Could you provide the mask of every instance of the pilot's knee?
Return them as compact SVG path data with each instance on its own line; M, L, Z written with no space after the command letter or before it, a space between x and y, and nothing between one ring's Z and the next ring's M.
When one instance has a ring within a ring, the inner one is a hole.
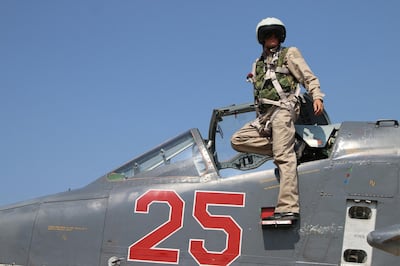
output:
M242 152L241 146L236 144L232 142L231 143L231 147L235 150L239 152Z
M231 137L231 139L230 140L232 145L236 145L236 144L240 143L240 138L241 140L240 134L237 132L235 132Z
M235 150L239 152L241 152L241 145L242 147L240 140L239 142L239 138L234 134L231 138L231 147Z

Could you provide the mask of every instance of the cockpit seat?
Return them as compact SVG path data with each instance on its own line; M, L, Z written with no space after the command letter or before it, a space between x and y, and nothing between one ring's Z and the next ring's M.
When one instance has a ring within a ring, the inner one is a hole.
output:
M297 137L304 141L309 147L314 148L326 148L329 140L339 128L341 124L330 124L328 125L295 125Z

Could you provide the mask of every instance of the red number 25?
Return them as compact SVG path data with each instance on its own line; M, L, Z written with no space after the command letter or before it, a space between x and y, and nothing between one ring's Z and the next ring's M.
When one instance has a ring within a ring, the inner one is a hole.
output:
M189 244L189 252L196 262L200 265L228 265L241 255L242 229L231 216L221 215L213 215L209 213L208 206L244 207L245 197L245 193L231 192L201 191L196 191L193 206L193 216L204 229L220 230L226 233L226 247L221 251L209 251L204 246L204 240L200 239L190 239ZM170 206L169 220L164 223L134 243L129 247L128 260L134 261L179 264L179 249L156 248L157 245L169 237L183 227L184 208L185 203L175 190L149 190L136 200L135 209L135 213L148 213L150 205L154 203L166 203Z

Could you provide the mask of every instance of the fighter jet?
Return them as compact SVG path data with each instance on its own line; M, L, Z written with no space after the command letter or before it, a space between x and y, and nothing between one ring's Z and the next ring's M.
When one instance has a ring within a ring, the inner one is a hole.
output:
M332 124L327 113L317 117L313 113L310 98L304 94L301 114L296 126L296 151L298 158L298 169L301 212L298 221L274 221L266 218L273 215L279 188L279 175L270 157L253 154L238 153L231 148L230 139L233 133L247 122L255 118L255 106L250 103L215 109L212 114L208 137L202 137L198 129L191 129L118 167L83 188L43 197L0 208L0 265L48 266L75 265L233 265L400 265L400 213L399 208L400 132L398 120L389 119L367 122L346 122Z

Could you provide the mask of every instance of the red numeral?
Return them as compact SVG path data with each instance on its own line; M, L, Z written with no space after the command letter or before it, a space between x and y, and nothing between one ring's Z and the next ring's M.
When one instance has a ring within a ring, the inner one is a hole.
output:
M240 256L241 248L242 229L231 216L211 215L208 211L208 206L211 205L223 206L240 207L244 207L244 194L240 193L208 192L197 191L195 194L195 201L193 215L202 226L204 229L217 230L221 230L225 232L227 236L225 249L220 252L212 252L204 248L204 240L199 240L191 239L190 244L189 251L198 263L204 265L228 265L233 262L236 258Z
M231 216L223 215L213 215L208 212L208 206L244 207L245 197L245 193L229 192L196 191L193 206L193 216L204 229L223 231L226 235L226 245L220 249L223 251L209 251L204 246L205 240L199 239L191 239L189 243L189 252L199 265L228 265L240 256L241 251L242 233L242 229ZM129 247L128 260L133 261L138 261L162 263L170 263L177 264L179 261L179 249L154 248L160 243L182 228L184 213L184 202L175 191L165 190L149 190L136 200L135 209L135 213L148 213L150 205L154 202L168 204L170 207L169 220L157 228L140 239Z
M128 260L141 261L171 263L178 263L179 259L179 250L175 249L158 249L154 247L177 231L182 228L183 220L184 201L181 199L175 191L169 191L149 190L136 200L135 212L144 213L148 213L149 206L154 202L167 203L170 207L170 211L169 220L139 240L129 247L129 255Z

